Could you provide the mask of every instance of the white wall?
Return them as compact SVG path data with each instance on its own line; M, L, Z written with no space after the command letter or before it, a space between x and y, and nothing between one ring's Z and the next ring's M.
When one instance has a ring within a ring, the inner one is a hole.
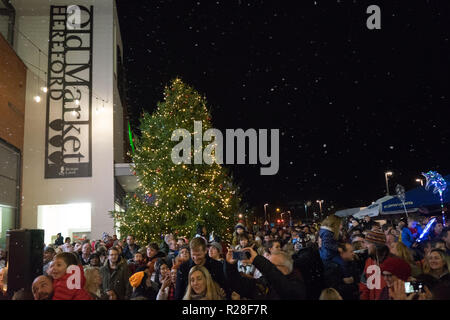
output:
M96 107L102 108L102 102L93 96L92 117L92 178L44 179L44 172L46 109L45 99L39 104L32 99L35 94L36 81L34 73L29 69L27 75L27 86L25 120L25 132L23 158L23 197L21 227L26 228L37 228L37 209L39 205L54 205L78 202L91 203L92 215L91 225L92 229L92 238L100 238L103 232L113 233L113 221L108 212L114 209L114 154L113 145L114 141L113 122L113 0L96 0L94 5L93 88L93 93L106 101L104 111L100 113L95 113ZM49 33L49 15L36 17L22 16L18 12L18 28L47 52ZM37 62L37 55L18 35L16 45L18 54L25 60ZM52 4L73 4L69 1L52 1ZM41 67L46 70L47 60L41 58ZM89 3L89 1L77 1L79 5Z

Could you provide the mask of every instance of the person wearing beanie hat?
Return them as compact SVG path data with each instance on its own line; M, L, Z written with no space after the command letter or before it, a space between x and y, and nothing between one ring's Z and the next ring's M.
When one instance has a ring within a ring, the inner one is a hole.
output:
M213 242L209 244L209 248L208 253L209 257L217 261L223 261L224 259L222 258L223 250L222 246L220 243L216 242Z
M380 267L386 259L396 257L390 253L390 249L386 244L386 235L380 230L375 229L366 232L364 242L368 250L368 257L365 264L364 271L360 284L360 300L385 300L389 299L389 295L385 279L381 275Z
M385 279L387 286L391 287L394 281L398 279L402 280L402 281L406 282L411 275L411 268L409 264L404 260L400 258L396 257L388 257L381 265L382 274Z

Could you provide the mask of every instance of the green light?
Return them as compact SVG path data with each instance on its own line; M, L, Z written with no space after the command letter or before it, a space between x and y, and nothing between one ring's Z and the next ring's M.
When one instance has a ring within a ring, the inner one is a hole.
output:
M131 128L130 123L128 120L128 127L129 139L133 154L135 151L135 149L133 141Z

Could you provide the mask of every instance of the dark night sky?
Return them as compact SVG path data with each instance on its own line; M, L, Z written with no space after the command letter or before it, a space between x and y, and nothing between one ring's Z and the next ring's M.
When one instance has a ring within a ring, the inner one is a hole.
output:
M245 192L245 200L260 209L265 202L281 205L294 201L325 199L325 205L334 204L336 209L369 204L385 193L384 171L391 170L395 173L390 182L391 192L397 183L403 184L407 190L418 185L415 181L424 170L436 170L443 175L449 174L448 165L450 159L448 118L450 74L450 5L448 1L337 1L303 0L294 2L229 0L209 1L143 1L117 0L123 42L130 112L136 128L143 110L152 111L162 98L164 85L177 75L206 96L212 112L214 127L223 130L227 128L280 128L280 170L276 176L259 176L260 165L230 166ZM381 7L382 30L368 30L366 26L366 8L374 3Z

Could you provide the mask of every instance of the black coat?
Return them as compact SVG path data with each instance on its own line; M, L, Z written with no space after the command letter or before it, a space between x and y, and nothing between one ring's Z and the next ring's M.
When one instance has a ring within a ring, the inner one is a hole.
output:
M231 298L231 292L229 289L225 276L222 262L217 261L212 259L206 254L206 261L203 266L209 271L213 280L225 291L227 298ZM188 280L190 269L196 265L191 258L180 266L177 272L176 288L175 293L175 300L182 300L186 292L187 287L189 279Z
M54 244L58 246L63 245L64 243L64 238L61 236L56 239Z
M132 259L134 258L134 254L140 249L140 246L136 244L134 246L135 251L131 251L128 245L128 243L124 248L122 254L123 257L127 260Z
M336 289L340 294L344 300L359 300L359 284L361 276L359 272L355 262L348 262L345 274L343 268L338 264L331 261L324 264L324 274L325 286ZM353 284L348 284L344 283L343 279L348 277L353 277Z
M226 268L227 277L230 283L231 290L236 292L242 297L258 300L302 300L306 299L306 289L303 281L298 271L295 270L286 276L274 265L268 260L262 256L258 255L253 261L253 265L264 275L258 279L253 279L241 276L238 272L236 265L233 265L226 262Z

